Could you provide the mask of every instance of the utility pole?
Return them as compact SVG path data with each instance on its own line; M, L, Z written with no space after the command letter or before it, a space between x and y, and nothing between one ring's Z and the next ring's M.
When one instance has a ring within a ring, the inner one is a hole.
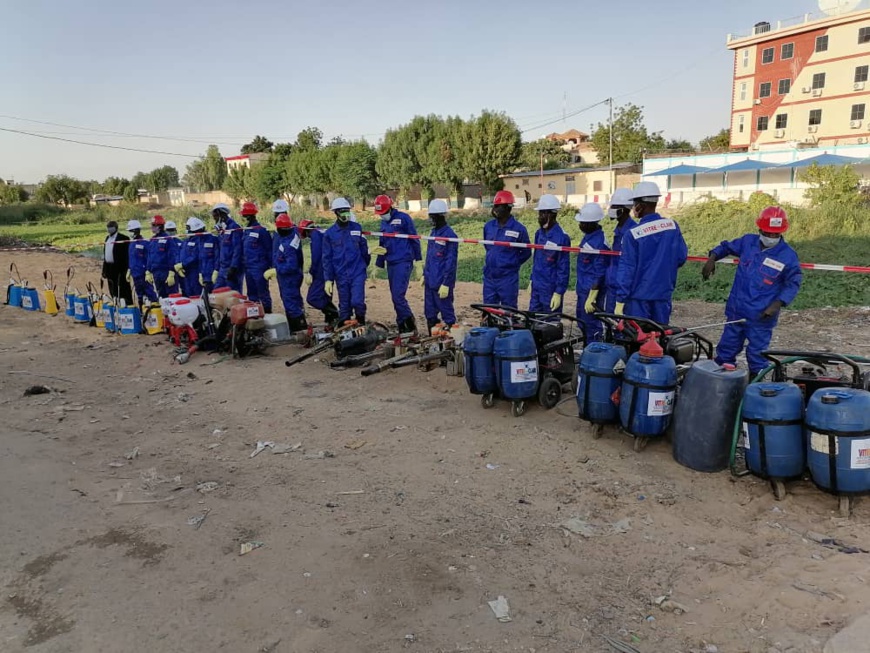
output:
M608 100L609 104L609 177L610 195L612 195L614 190L615 184L613 162L613 99L611 96Z

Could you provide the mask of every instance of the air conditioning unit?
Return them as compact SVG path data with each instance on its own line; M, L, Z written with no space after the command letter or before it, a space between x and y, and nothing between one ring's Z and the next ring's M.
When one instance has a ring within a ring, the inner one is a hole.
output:
M821 97L822 95L823 89L819 88L815 89L812 89L812 96L815 97Z
M755 99L754 102L755 105L761 105L762 103L761 99Z
M816 140L812 137L808 137L803 140L803 143L810 144L815 144Z
M850 121L849 125L851 129L858 129L861 127L862 121L860 120L854 120Z
M853 88L856 91L860 91L865 89L865 82L855 82Z
M783 138L785 134L785 130L783 129L779 129L775 131L775 138Z
M808 128L808 133L816 133L818 130L818 126L816 125L809 125Z
M812 89L811 87L803 87L802 89L802 93L807 94L811 93Z

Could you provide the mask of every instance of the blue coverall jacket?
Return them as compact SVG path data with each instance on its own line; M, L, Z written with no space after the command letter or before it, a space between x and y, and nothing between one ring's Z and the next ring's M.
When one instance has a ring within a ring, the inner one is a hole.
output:
M420 240L416 239L409 239L380 236L379 245L386 249L386 255L379 255L376 259L375 266L382 268L386 266L391 296L398 324L414 316L406 297L414 261L422 260ZM392 208L382 219L380 227L383 233L418 235L411 216Z
M608 263L605 286L606 286L606 294L604 304L606 312L613 313L616 301L617 279L618 267L622 256L608 256ZM637 226L637 222L629 217L621 226L617 224L614 230L613 239L611 246L611 251L622 252L622 243L625 233L631 229Z
M354 313L358 319L364 318L366 309L365 294L366 271L371 260L366 240L358 223L350 221L343 226L334 223L324 234L322 256L324 281L334 281L339 294L339 319L348 320Z
M262 303L265 311L270 313L272 306L271 296L268 281L263 277L263 273L272 267L272 237L269 231L261 224L255 222L243 231L243 263L245 275L247 297L252 301Z
M485 304L498 304L517 308L519 288L519 269L532 255L532 249L498 245L485 245L486 253L483 274L483 299ZM527 229L511 215L502 227L495 218L486 223L483 230L483 240L525 243L530 243Z
M453 325L456 321L453 299L453 291L455 286L458 261L458 243L443 241L429 241L427 248L424 270L424 312L428 324L435 324L439 318L448 325ZM445 225L438 228L433 228L430 233L430 237L456 238L457 236L450 226ZM443 299L439 297L438 292L442 285L450 288L447 297Z
M530 279L532 290L529 310L536 312L551 312L550 303L554 292L564 296L568 286L570 274L570 253L545 249L534 250L532 270ZM548 231L541 227L535 234L535 244L546 246L570 246L571 242L569 237L558 224L554 224ZM554 312L561 313L562 307L561 302Z
M276 234L272 242L272 258L274 267L277 273L277 280L283 305L288 317L297 318L304 315L304 308L301 289L304 273L304 263L300 237L294 227L289 235L283 236Z
M157 296L152 285L146 282L145 275L147 270L148 252L151 244L140 235L131 239L129 247L129 268L134 284L138 300L141 304L146 298L152 302L157 300Z
M585 311L585 304L590 291L596 287L603 291L608 263L608 255L582 252L577 254L577 268L576 291L577 297L576 314L583 327L587 343L599 340L603 330L603 324L597 319ZM580 249L608 250L603 229L599 229L589 234L584 234L580 244Z
M225 227L218 236L220 240L219 269L219 277L215 285L217 287L229 287L234 290L241 292L242 288L243 258L243 229L231 218L227 218ZM231 269L235 271L233 275L229 274Z
M309 272L312 278L312 282L309 286L306 299L309 305L318 310L322 310L331 303L331 298L325 293L324 286L323 256L322 255L324 234L316 229L310 229L308 233L310 241L310 263Z
M162 230L152 237L148 244L148 254L146 266L147 270L151 272L154 278L154 283L158 296L165 297L176 291L177 283L170 286L165 283L170 270L174 273L174 266L177 261L177 240Z

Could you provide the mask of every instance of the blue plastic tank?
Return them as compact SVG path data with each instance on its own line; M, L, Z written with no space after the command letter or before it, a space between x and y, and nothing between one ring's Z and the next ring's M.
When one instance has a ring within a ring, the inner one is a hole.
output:
M103 302L104 320L104 326L107 332L116 332L116 328L115 319L116 309L113 303L109 302Z
M578 379L577 396L578 414L581 419L598 424L614 423L620 421L618 408L611 398L613 394L620 386L621 378L613 369L620 361L625 362L628 354L623 346L610 343L594 342L584 348L578 366Z
M806 467L806 450L804 425L804 403L801 389L793 383L756 383L748 386L744 395L742 418L746 464L752 473L763 478L785 479L800 476Z
M501 396L510 400L524 400L536 395L538 387L538 371L537 350L532 332L524 329L501 332L495 340L493 351L498 389Z
M75 302L77 298L77 293L71 290L64 293L65 305L65 313L67 317L75 318Z
M8 289L8 305L14 307L22 307L22 286L15 284L11 284Z
M744 369L727 369L711 360L699 360L690 367L681 385L673 416L672 454L675 460L682 465L699 472L712 473L724 470L728 467L734 427L741 401L748 382L748 372Z
M37 288L25 287L21 289L21 306L24 310L33 311L40 311L40 302Z
M74 321L81 323L89 323L92 316L92 311L88 296L86 295L79 295L75 297L74 304Z
M652 438L663 435L669 426L674 408L677 379L676 363L671 356L645 356L637 352L629 358L623 377L619 412L621 425L625 431L636 437Z
M497 392L497 384L493 356L493 344L500 332L498 328L482 327L475 327L469 332L462 345L465 359L465 378L471 394L488 394Z
M870 492L870 391L849 388L823 389L815 391L807 405L805 422L808 432L807 463L814 482L822 489L839 494L856 494Z

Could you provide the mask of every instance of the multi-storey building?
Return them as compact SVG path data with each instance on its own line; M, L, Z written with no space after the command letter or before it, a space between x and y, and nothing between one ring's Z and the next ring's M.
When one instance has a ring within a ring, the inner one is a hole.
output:
M870 9L830 16L812 17L808 15L792 24L757 23L749 36L728 36L727 47L735 52L734 63L731 132L731 150L753 150L789 147L818 147L830 145L867 144L870 136Z

